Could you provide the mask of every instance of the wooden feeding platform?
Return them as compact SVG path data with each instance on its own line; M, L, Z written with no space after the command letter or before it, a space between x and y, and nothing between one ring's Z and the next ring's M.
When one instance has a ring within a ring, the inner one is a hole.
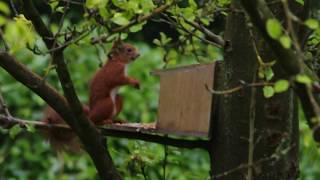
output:
M215 63L208 64L202 64L155 71L150 74L160 76L160 92L159 99L158 118L155 123L142 124L136 123L114 124L103 127L103 129L116 129L129 132L154 133L169 135L178 135L198 137L203 137L207 138L210 137L210 121L213 114L212 110L213 102L213 96L206 88L206 86L213 88Z

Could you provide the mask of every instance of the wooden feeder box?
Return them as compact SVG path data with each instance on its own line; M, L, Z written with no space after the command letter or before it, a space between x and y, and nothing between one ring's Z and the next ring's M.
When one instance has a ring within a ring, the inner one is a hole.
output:
M194 65L170 69L156 71L151 74L160 76L160 90L158 114L158 119L156 123L156 131L178 135L187 135L203 137L209 137L211 113L212 110L213 100L212 94L206 89L206 85L209 87L213 87L214 71L215 63L208 64Z
M155 71L151 74L160 76L160 91L158 113L158 120L154 123L129 123L105 125L101 130L106 130L105 132L109 133L113 131L130 132L146 134L187 135L185 136L202 137L206 138L210 137L210 120L212 116L213 97L211 93L207 90L206 86L213 88L215 63L208 64L194 65L170 69Z

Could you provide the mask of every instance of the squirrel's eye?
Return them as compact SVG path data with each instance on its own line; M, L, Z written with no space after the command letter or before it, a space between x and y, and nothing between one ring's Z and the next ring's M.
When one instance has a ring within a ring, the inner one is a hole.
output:
M126 50L128 51L126 52L132 52L132 49L130 48Z

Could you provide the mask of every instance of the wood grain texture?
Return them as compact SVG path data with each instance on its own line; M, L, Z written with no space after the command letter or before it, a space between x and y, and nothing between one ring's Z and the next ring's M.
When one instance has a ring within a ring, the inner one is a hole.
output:
M155 127L161 131L179 135L208 136L210 124L212 97L211 93L205 88L206 83L209 87L213 87L214 69L214 63L209 64L195 65L184 67L161 71L157 71L152 74L160 75L160 93L158 115L158 121Z

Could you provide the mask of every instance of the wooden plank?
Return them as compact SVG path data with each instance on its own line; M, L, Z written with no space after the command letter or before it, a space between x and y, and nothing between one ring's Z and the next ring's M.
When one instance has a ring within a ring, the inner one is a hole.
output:
M162 69L155 70L150 73L152 75L160 76L161 75L168 75L168 73L184 72L193 71L199 68L200 69L204 67L209 66L214 64L216 63L205 63L203 64L196 64L185 66L178 67L174 68Z
M110 130L117 130L127 132L139 132L152 134L153 133L157 133L156 127L155 123L119 123L113 123L115 124L111 124L100 126L99 125L99 129Z
M168 71L164 71L160 73L160 91L158 115L158 119L156 128L161 131L171 132L175 134L182 134L198 136L208 136L211 115L212 95L205 87L206 83L210 88L213 85L214 63L212 64L200 65L172 70Z
M125 132L134 132L148 134L168 135L172 135L173 134L182 137L191 136L206 137L206 134L208 133L196 133L194 132L190 134L190 132L182 132L184 131L174 132L169 130L163 129L157 129L156 127L156 123L124 123L118 124L120 123L116 123L107 125L99 126L97 127L101 130L109 131L107 130L113 130Z

